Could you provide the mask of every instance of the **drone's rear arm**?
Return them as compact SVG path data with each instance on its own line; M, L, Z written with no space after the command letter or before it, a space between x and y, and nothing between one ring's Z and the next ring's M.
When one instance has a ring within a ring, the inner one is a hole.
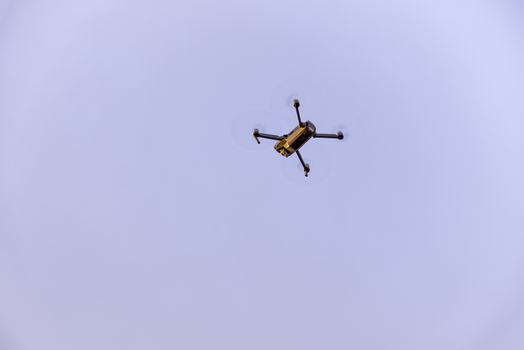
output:
M343 133L339 131L337 134L330 134L320 133L316 133L312 136L315 138L333 138L337 139L342 140L344 137Z

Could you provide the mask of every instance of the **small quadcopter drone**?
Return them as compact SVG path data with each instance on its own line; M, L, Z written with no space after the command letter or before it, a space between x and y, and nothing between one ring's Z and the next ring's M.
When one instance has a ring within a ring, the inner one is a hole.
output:
M310 138L330 138L342 140L344 137L342 132L340 131L336 134L325 134L317 133L314 125L311 121L302 122L299 111L300 102L295 98L293 105L296 111L299 124L289 134L285 134L281 136L269 134L260 133L258 129L254 129L253 135L258 144L260 144L259 138L265 138L279 141L274 146L276 151L286 158L295 153L296 153L304 169L305 176L307 177L310 170L309 165L305 163L299 151L299 150Z

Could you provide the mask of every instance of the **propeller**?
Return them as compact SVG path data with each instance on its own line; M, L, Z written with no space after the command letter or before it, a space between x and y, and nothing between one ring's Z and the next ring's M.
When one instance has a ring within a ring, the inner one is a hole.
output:
M345 124L338 124L338 125L330 129L330 132L335 134L342 133L343 138L342 136L341 140L346 140L350 135L349 130Z
M291 93L293 94L290 94L286 97L285 102L286 107L294 107L294 104L296 100L300 100L300 98L299 94L295 93Z
M248 110L233 117L230 121L230 135L236 146L240 149L254 149L257 144L253 139L253 133L254 129L258 129L262 134L266 128L259 122L267 116L267 112L261 111L250 111Z

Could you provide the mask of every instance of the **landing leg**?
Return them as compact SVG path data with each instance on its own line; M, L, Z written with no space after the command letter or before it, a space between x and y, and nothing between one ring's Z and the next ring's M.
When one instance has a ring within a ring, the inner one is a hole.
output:
M307 178L310 169L309 165L305 163L299 151L297 149L296 153L304 169L304 173Z

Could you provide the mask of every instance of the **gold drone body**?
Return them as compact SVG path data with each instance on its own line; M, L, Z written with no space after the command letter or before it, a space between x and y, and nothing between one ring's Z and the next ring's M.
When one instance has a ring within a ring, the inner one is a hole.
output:
M287 158L298 150L310 139L314 136L316 129L314 125L309 121L294 128L288 135L284 135L284 138L276 143L274 147L276 151L280 153L283 156Z

